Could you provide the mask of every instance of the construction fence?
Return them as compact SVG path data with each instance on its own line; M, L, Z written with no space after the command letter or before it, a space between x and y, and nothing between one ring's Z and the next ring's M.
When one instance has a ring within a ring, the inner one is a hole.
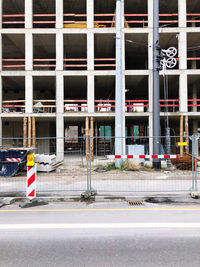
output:
M160 153L157 155L152 154L154 137L128 137L124 138L110 137L94 137L87 135L88 136L64 138L36 138L36 147L23 148L23 139L17 138L3 138L0 153L0 196L26 196L26 155L29 153L34 153L37 166L37 195L46 197L50 195L55 196L76 195L85 192L100 194L131 194L144 192L149 193L154 192L165 193L198 191L198 186L200 166L199 149L199 136L181 137L160 137ZM124 148L122 155L115 154L115 143L119 138ZM160 169L156 171L153 167L155 161L160 162ZM116 168L116 163L120 163L120 167ZM31 144L30 139L26 144Z

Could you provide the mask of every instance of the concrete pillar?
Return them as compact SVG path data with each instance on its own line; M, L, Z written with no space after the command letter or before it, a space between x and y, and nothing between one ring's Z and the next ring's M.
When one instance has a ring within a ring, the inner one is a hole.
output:
M56 80L56 113L59 114L63 114L64 112L64 79L63 75L57 75Z
M57 114L56 119L56 149L57 161L61 161L64 160L64 118L62 114Z
M122 67L123 73L124 75L124 71L126 67L125 64L125 44L126 40L125 39L125 35L123 32L122 37Z
M33 36L31 32L27 32L25 35L25 59L26 71L32 71L33 69Z
M148 130L149 134L149 155L152 155L153 153L153 115L151 112L149 115L149 132Z
M94 0L87 0L86 7L87 5L87 28L93 28L94 26Z
M151 70L153 69L153 48L152 50L153 42L153 33L149 33L148 36L148 69Z
M63 27L63 13L64 15L63 6L63 0L56 0L56 28L62 29Z
M153 0L148 0L148 26L149 28L153 28Z
M89 74L87 78L87 93L88 107L88 111L89 113L93 113L94 112L94 108L95 102L94 104L95 92L94 80L94 76L93 74Z
M56 80L56 110L57 114L56 119L56 135L57 139L56 140L56 146L57 160L60 161L64 159L64 116L63 118L64 110L64 79L63 75L57 75Z
M0 29L2 26L2 19L3 9L2 11L3 5L3 0L0 0Z
M3 144L2 137L2 126L3 128L2 119L0 116L0 146L4 145Z
M193 69L197 69L197 60L192 60L191 63L191 68ZM196 57L196 53L194 50L192 53L192 57L195 58Z
M199 134L198 133L198 119L193 119L192 123L193 121L193 130L192 134L195 135Z
M2 99L3 89L3 85L2 76L0 76L0 116L2 112Z
M122 28L124 28L124 12L125 14L124 9L124 0L121 0L122 4Z
M64 52L63 34L62 33L57 33L56 36L56 70L58 71L62 71L63 69Z
M187 33L183 31L182 30L179 34L179 50L178 54L179 60L179 69L182 70L186 70L187 68Z
M188 110L188 90L187 75L185 74L181 74L179 77L179 96L180 112L187 112Z
M192 99L197 99L197 87L195 83L193 86L192 97ZM193 106L192 109L193 112L197 112L197 106ZM197 103L197 101L193 101L195 102L190 102L188 103L196 105Z
M29 114L31 114L33 111L33 79L32 75L26 75L25 78L25 112Z
M32 28L32 24L33 10L33 0L26 0L24 1L25 5L25 28L29 28L28 29Z
M186 0L178 0L178 6L179 22L179 27L186 27L186 16L187 10L186 12L187 7L186 4Z
M88 33L87 36L87 58L88 70L94 70L94 34L92 33Z
M0 34L0 72L2 69L2 34Z

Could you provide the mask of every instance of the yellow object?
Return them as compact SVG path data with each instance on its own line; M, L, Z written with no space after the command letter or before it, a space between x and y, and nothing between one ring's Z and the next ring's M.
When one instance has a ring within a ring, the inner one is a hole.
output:
M27 154L27 167L31 167L35 166L34 155L33 154L29 154L28 156Z
M64 24L63 27L66 28L87 28L87 24L85 23L75 23L77 24L73 23L75 24ZM94 26L94 28L103 28L106 26L104 25L100 25L102 24L95 23Z
M64 24L63 27L66 28L86 28L87 27L86 23L80 24L82 23L78 24Z
M187 146L189 144L186 142L178 142L178 146Z

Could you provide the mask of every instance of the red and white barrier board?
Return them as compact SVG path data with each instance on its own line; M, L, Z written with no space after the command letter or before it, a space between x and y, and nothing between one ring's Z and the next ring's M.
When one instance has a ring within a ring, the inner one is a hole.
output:
M107 155L106 158L109 159L178 159L179 157L179 155Z
M6 158L6 162L20 162L22 160L19 158Z
M32 199L36 197L36 169L37 165L36 165L32 167L27 167L27 176L26 193L26 197L30 199Z

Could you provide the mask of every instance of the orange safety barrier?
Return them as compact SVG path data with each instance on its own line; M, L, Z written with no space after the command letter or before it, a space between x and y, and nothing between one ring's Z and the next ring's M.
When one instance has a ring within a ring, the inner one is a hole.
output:
M188 102L200 102L200 99L188 99ZM200 104L188 104L188 107L200 107Z
M65 64L62 66L67 67L75 67L79 68L83 67L87 67L87 64L82 64L85 62L87 63L87 58L66 58L65 57L64 62L69 62L69 64ZM94 59L95 63L94 66L97 67L115 67L116 65L115 63L116 59L114 58L96 58ZM33 59L34 65L33 63L33 67L56 67L56 59L43 59L39 58L41 59ZM25 64L11 64L3 64L2 68L18 68L25 67ZM2 62L23 62L25 63L25 59L2 59ZM188 57L187 60L190 61L200 60L200 57ZM55 64L37 64L34 62L55 62ZM114 62L111 64L103 64L100 62L104 62L106 61L110 62L109 61ZM80 62L80 64L73 64L73 62ZM178 60L179 60L179 58L175 58Z
M87 16L87 14L63 13L64 18L67 17L73 18L73 21L72 19L68 20L64 19L64 27L76 27L76 26L81 27L87 27L87 22L85 19ZM94 21L95 27L108 27L110 26L106 24L111 24L110 27L115 27L115 22L116 24L115 18L116 14L114 13L109 13L105 14L94 14L94 17L100 17L104 18L107 17L111 17L111 19L109 20L104 20L99 19ZM137 24L148 23L148 14L140 13L142 14L124 14L125 20L125 24L128 25L128 23L133 24ZM25 14L4 14L3 13L2 18L3 19L2 24L25 24ZM34 19L40 18L44 18L51 17L56 18L56 14L33 14L33 24L56 24L56 20L47 20L49 21L43 20L38 21ZM200 13L187 13L187 22L190 23L196 22L200 22ZM168 17L174 18L178 17L178 13L170 13L168 14L159 14L159 18ZM178 19L174 19L176 20L162 20L158 21L162 24L163 23L178 23ZM130 20L130 18L139 18L139 17L144 19L138 19ZM23 20L14 20L18 18L23 18ZM105 25L101 25L100 23L105 23ZM196 17L198 18L193 18Z
M56 62L56 59L33 59L33 62L51 62ZM34 67L56 67L56 64L36 64L34 63L33 66Z

